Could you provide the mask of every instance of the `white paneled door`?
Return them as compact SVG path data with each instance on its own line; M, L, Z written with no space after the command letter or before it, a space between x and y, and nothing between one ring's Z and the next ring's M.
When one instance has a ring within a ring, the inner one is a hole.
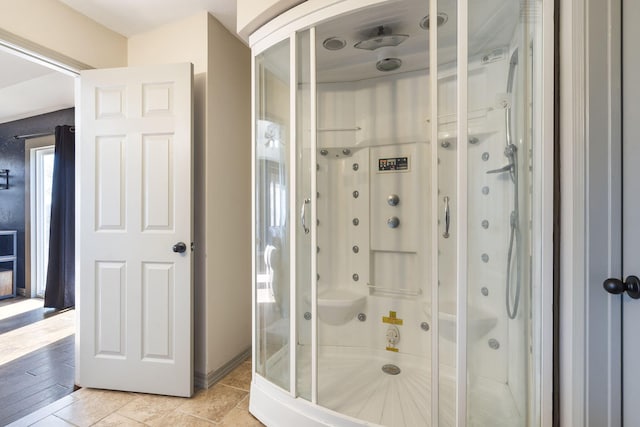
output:
M80 386L191 397L193 388L192 357L192 71L191 63L133 68L90 70L81 73L77 149L77 218L79 266L78 294L79 308L77 379Z

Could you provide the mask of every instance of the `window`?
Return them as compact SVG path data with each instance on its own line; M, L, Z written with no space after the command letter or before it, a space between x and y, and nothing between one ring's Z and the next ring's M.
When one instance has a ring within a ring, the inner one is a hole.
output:
M45 292L49 250L50 217L51 213L52 191L54 159L54 145L31 149L31 205L32 265L32 282L35 286L35 295L43 298Z

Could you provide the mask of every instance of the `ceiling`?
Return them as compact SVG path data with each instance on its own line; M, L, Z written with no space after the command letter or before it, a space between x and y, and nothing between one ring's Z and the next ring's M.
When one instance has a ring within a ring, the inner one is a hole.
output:
M232 34L236 35L236 0L59 0L63 3L110 29L127 37L144 32L178 19L189 17L206 9L227 28ZM74 102L74 79L68 76L5 51L0 50L0 124L73 106Z
M148 31L154 28L178 19L189 17L200 11L207 10L227 28L232 34L236 35L236 0L59 0L63 3L110 29L127 37Z
M5 123L74 106L74 78L17 56L15 54L0 50L0 123Z

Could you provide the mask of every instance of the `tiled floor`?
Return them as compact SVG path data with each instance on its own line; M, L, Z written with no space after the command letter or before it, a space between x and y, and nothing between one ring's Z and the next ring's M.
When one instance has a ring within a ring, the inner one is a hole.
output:
M213 425L231 427L263 425L248 412L250 382L251 378L251 363L248 359L210 389L197 391L191 399L92 389L81 389L59 401L16 422L10 426L98 426L102 427L113 426L209 426Z

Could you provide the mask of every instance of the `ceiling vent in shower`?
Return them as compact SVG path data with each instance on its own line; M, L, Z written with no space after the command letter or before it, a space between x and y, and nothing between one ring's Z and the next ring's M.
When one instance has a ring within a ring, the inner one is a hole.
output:
M402 34L392 34L391 29L383 26L378 26L371 37L365 40L359 42L354 45L355 48L374 51L379 48L386 47L394 47L399 45L410 37Z
M438 13L437 18L437 26L439 27L446 23L448 20L448 15L445 13ZM430 15L426 15L420 22L420 27L425 30L429 30L430 26Z

